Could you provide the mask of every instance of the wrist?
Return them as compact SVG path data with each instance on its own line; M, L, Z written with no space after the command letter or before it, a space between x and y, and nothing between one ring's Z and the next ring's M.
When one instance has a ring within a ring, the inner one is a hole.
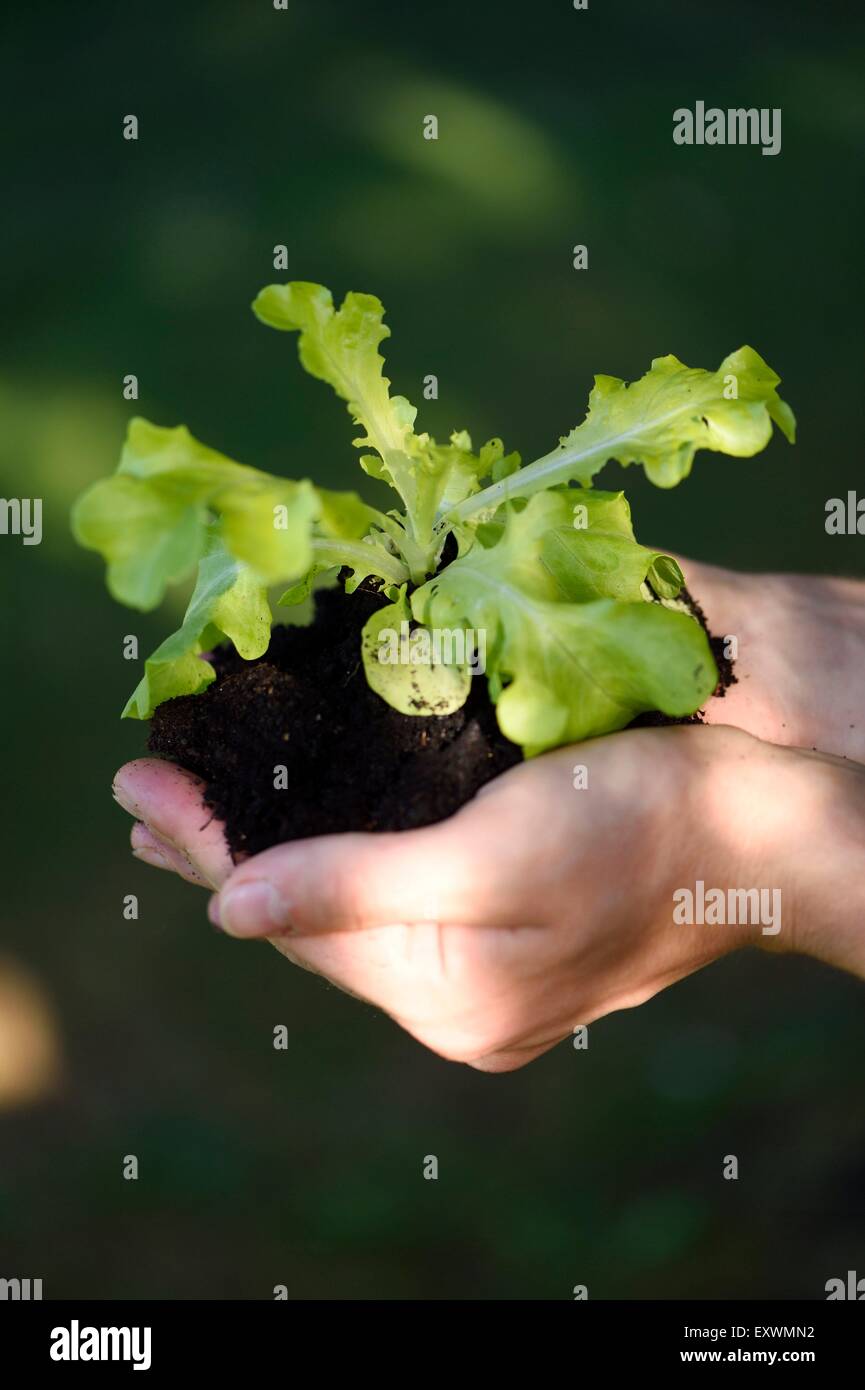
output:
M778 848L775 873L787 886L789 934L777 947L808 955L865 979L865 767L855 762L798 750L787 754L793 765L786 790L793 800L788 836Z
M734 727L724 726L710 729L697 727L678 729L665 752L664 769L673 786L663 799L670 816L658 818L664 832L650 857L657 880L653 890L659 902L673 901L672 919L680 951L676 963L690 971L748 945L792 950L782 871L788 805L783 794L790 789L785 760L796 758L790 751L765 743Z
M740 944L751 944L772 952L805 954L865 978L865 781L865 767L846 759L763 743L736 732L732 746L740 745L716 780L716 804L725 809L724 819L716 817L714 831L724 849L728 876L738 888L759 889L759 924L740 925Z
M690 864L698 885L706 941L719 944L718 954L748 945L774 952L806 954L865 978L865 767L851 761L766 743L732 727L690 731L691 795L683 809L682 823L691 827ZM725 926L710 931L720 912Z
M793 886L789 872L795 861L787 861L791 817L796 814L798 791L795 775L797 754L727 725L708 731L694 730L692 755L696 764L687 816L699 830L693 861L708 896L710 885L725 921L726 951L754 945L769 950L794 950L790 899ZM712 920L707 908L706 921Z

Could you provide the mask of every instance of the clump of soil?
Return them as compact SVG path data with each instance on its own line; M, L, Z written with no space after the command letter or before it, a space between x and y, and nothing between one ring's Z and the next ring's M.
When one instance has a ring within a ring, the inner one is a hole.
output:
M231 853L255 853L284 840L351 830L395 830L421 826L446 818L473 796L482 785L521 760L521 751L500 733L483 677L474 679L467 703L457 712L444 716L401 715L373 693L367 684L361 659L361 628L382 602L380 595L360 589L348 598L340 587L317 592L315 622L309 627L275 625L267 653L253 663L242 660L231 647L221 647L210 657L218 678L203 694L169 700L157 708L152 721L148 747L200 775L206 783L205 801L225 823ZM286 767L285 790L274 787L274 767Z
M360 654L361 628L383 600L379 594L361 588L348 598L340 587L317 592L315 621L308 627L275 625L267 653L253 662L243 661L230 646L221 647L210 657L218 678L203 694L169 700L157 708L152 720L148 748L199 775L206 782L205 802L224 823L232 855L252 854L289 839L346 831L384 831L418 827L446 818L472 797L480 787L521 760L521 750L500 733L483 676L474 679L464 708L447 716L400 715L367 686ZM735 679L721 639L710 639L721 675L718 694ZM700 716L677 722L659 714L641 716L637 723L696 722ZM275 767L286 772L275 786ZM702 613L691 599L693 609L705 627Z

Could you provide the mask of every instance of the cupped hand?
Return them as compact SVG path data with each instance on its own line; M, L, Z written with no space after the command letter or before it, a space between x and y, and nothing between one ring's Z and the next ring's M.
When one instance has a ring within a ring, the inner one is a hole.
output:
M233 937L268 939L289 958L382 1008L421 1042L442 1055L490 1071L513 1070L599 1016L644 1002L662 988L744 943L782 949L811 949L813 884L802 881L801 866L814 849L813 825L820 822L837 831L834 854L841 857L850 801L862 813L864 777L837 762L765 744L729 727L631 730L525 762L494 781L449 820L427 828L393 834L326 836L277 846L234 867L226 851L221 827L203 806L197 780L168 763L142 759L121 769L115 785L119 801L141 822L132 831L138 856L219 891L211 903L211 918ZM764 936L760 926L675 925L673 894L701 879L708 885L781 888L785 908L780 933ZM847 860L829 858L824 869L844 874Z

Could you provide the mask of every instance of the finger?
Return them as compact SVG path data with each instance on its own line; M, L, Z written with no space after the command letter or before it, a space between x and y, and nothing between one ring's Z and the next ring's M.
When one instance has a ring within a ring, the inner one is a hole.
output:
M482 803L470 803L453 817L434 826L406 832L328 836L277 846L249 859L233 871L211 911L212 919L232 936L249 937L360 930L384 925L455 922L491 926L525 923L525 857L502 854L501 826L489 797Z
M218 889L234 868L225 839L223 825L203 803L202 782L192 774L169 762L155 759L139 759L124 765L116 775L113 788L114 797L122 807L146 825L158 840L178 853L183 861L210 887Z
M155 850L147 848L133 849L133 857L153 867L165 870L173 873L177 872L175 866L167 860L165 856Z
M195 886L212 887L193 864L189 856L162 839L141 822L136 822L132 827L130 838L133 856L149 865L175 873Z

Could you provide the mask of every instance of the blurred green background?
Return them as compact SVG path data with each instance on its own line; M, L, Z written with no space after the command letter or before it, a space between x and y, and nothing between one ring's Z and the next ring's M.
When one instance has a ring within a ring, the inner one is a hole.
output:
M861 238L862 22L845 4L733 0L722 7L654 2L438 5L214 2L210 5L7 5L2 23L0 477L4 496L43 496L46 534L39 548L2 536L5 861L0 952L0 1276L42 1277L46 1297L268 1297L278 1282L294 1297L565 1298L582 1282L592 1297L822 1297L825 1281L865 1259L865 1117L861 1103L862 990L854 981L805 962L737 957L592 1028L587 1053L564 1044L522 1072L494 1078L434 1058L378 1014L261 948L229 942L206 925L203 895L130 859L127 820L108 795L114 767L142 749L145 730L116 717L138 674L120 653L127 632L151 649L174 614L132 615L109 602L97 557L75 551L68 532L68 504L86 483L114 468L128 414L179 423L238 460L333 485L363 487L343 410L296 366L293 342L262 330L247 305L269 280L301 278L378 293L388 308L390 375L438 436L462 426L535 456L581 419L594 371L634 378L664 352L713 368L730 349L751 342L781 374L801 430L794 450L778 439L754 462L699 456L693 478L673 494L653 491L633 469L624 477L642 538L727 565L865 573L863 539L825 536L824 503L861 480L862 397L861 304L854 293ZM783 152L674 147L671 111L701 99L709 105L783 108ZM140 376L138 407L122 401L122 377ZM589 271L571 269L573 244L589 245ZM726 1153L740 1156L740 1181L721 1180ZM140 895L140 921L122 919L125 893ZM422 402L422 378L438 374L440 400ZM140 1181L122 1180L123 1155L139 1156ZM120 137L126 113L141 121L137 144ZM423 1156L440 1158L439 1182L422 1180ZM439 142L420 138L426 114L439 116ZM288 246L289 272L273 272L273 246ZM272 1029L287 1025L289 1050L273 1051Z

